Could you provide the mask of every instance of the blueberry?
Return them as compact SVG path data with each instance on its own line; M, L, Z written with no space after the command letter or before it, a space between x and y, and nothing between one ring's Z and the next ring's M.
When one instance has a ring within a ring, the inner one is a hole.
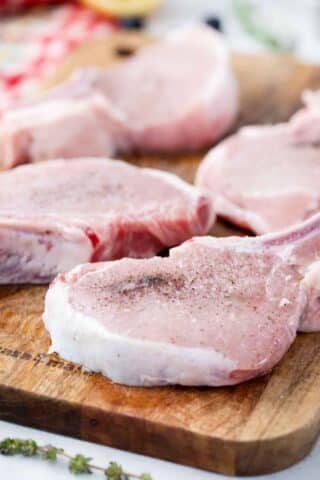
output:
M134 29L142 29L144 26L144 19L141 17L124 17L126 18L122 18L120 23L122 27L129 30Z
M216 30L221 32L223 31L221 19L217 16L210 16L205 18L205 23Z

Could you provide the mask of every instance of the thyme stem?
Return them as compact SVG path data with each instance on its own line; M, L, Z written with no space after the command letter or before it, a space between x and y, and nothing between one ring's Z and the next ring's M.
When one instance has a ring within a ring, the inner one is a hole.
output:
M138 475L129 472L125 472L120 464L111 461L107 467L102 467L90 462L91 458L84 456L86 455L79 454L72 456L63 450L52 445L38 445L34 440L14 438L6 438L0 442L0 454L5 455L17 455L19 454L28 457L39 457L46 460L55 461L60 457L65 458L68 462L69 469L71 473L76 474L92 473L93 471L102 472L106 480L130 480L134 479L141 480L152 480L152 478L149 474L145 473Z

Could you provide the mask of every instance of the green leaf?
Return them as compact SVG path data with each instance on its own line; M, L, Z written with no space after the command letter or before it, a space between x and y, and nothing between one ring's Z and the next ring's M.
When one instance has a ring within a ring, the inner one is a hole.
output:
M91 458L85 457L84 455L78 454L69 460L69 471L75 474L92 473L89 464Z
M37 455L38 451L38 447L37 443L33 440L23 440L21 444L21 454L27 457L29 457Z
M6 438L0 442L0 453L4 455L11 455L20 454L21 450L22 440L18 439L10 438Z
M57 459L57 455L60 453L63 453L63 449L59 449L51 445L47 445L49 446L46 446L44 451L42 453L42 458L43 458L47 460L51 460L53 461Z
M5 438L0 443L0 454L9 455L21 454L25 456L35 456L39 454L44 460L56 460L58 455L64 453L63 449L52 446L53 445L39 446L35 441L30 439L24 440L16 438ZM92 470L103 470L100 466L90 465L91 458L78 454L71 458L66 453L65 456L70 458L69 463L69 469L72 474L83 474L92 473ZM129 480L132 478L136 478L140 480L152 480L152 478L149 474L144 473L139 476L124 472L121 466L115 462L110 462L109 466L104 471L104 473L106 480Z
M108 467L104 472L104 474L107 479L108 480L127 480L124 476L123 471L121 466L115 462L110 462L109 466Z

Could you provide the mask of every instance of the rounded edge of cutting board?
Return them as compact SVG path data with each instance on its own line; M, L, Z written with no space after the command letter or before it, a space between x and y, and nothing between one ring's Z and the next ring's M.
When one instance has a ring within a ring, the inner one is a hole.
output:
M249 476L271 474L291 467L304 459L308 456L315 444L318 438L320 429L319 420L315 418L314 422L307 425L288 434L274 438L251 442L237 442L236 448L235 467L233 475L238 476Z

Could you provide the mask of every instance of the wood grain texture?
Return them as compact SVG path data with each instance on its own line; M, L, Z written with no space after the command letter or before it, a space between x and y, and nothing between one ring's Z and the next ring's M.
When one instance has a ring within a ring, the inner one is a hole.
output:
M320 334L308 334L300 335L284 358L271 374L239 386L227 388L130 388L112 384L101 375L85 372L78 366L46 354L50 341L41 321L43 302L46 287L27 287L1 287L0 292L0 418L9 420L185 464L231 475L246 475L273 472L291 465L301 459L310 451L320 431ZM320 86L320 69L314 66L298 63L288 56L251 56L234 54L233 62L241 87L241 111L237 126L250 123L265 123L285 120L299 107L301 90ZM105 40L89 44L71 56L50 81L44 82L41 88L47 88L60 81L79 65L107 65L119 59L119 52L127 53L150 40L137 34L121 34ZM189 181L193 180L195 170L204 152L194 154L132 156L127 159L139 165L156 167L174 172ZM219 222L211 232L216 235L242 233Z

